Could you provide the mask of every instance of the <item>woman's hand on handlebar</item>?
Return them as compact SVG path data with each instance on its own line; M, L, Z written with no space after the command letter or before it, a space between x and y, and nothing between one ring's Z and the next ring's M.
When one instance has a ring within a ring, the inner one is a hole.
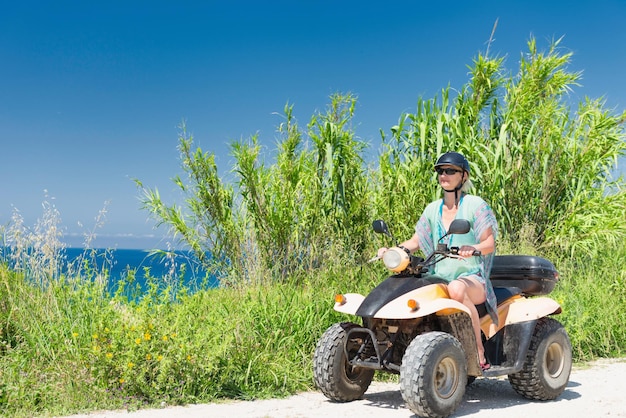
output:
M481 252L474 247L472 246L466 245L462 245L464 246L461 246L458 252L458 255L462 257L466 258L474 256L480 256Z

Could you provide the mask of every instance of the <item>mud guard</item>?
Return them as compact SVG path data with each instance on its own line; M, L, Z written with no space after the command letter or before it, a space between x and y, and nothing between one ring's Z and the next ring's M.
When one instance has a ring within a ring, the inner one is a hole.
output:
M536 319L553 314L557 314L561 312L561 308L559 304L551 298L543 297L538 298L522 299L517 299L513 301L504 320L504 324L507 325Z
M447 289L445 285L439 284L432 284L410 291L384 303L377 303L374 307L370 306L364 307L367 303L366 299L370 298L359 294L353 293L344 294L344 302L340 303L336 302L334 308L338 312L369 318L402 319L410 319L427 316L435 313L439 315L448 315L458 312L463 312L470 316L470 310L461 303L448 298ZM414 299L418 301L418 308L414 309L409 308L407 304L409 299Z
M355 315L357 310L361 305L366 296L355 293L348 293L343 295L345 298L345 303L340 303L336 302L334 306L334 310L342 313Z
M529 299L517 296L503 303L498 306L499 326L495 326L488 315L481 318L481 329L488 339L492 338L498 332L503 328L510 325L535 320L549 315L561 313L561 307L557 302L550 298L545 297L531 298Z
M468 308L461 303L451 299L436 299L422 304L416 309L412 310L407 305L408 300L411 299L411 293L395 300L381 308L374 316L374 318L399 319L410 319L428 316L432 314L447 315L458 312L465 312L469 317L470 313Z

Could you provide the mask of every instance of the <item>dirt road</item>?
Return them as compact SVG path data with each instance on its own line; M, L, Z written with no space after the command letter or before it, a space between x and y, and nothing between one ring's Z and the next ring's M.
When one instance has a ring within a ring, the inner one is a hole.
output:
M538 418L577 417L591 418L602 417L626 417L626 395L624 385L626 378L626 359L597 361L586 366L574 368L565 392L556 400L547 402L535 402L526 400L515 393L506 379L478 379L468 387L463 401L453 417L508 418ZM324 417L387 418L407 418L416 417L405 407L397 384L374 382L361 400L348 403L335 403L328 401L320 392L307 392L282 399L195 405L184 407L170 407L132 412L120 411L101 412L85 415L76 415L71 418L198 418L202 417L221 418L301 418Z

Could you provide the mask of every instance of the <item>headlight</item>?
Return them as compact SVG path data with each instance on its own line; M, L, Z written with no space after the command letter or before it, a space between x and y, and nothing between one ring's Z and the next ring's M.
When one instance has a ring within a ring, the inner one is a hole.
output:
M394 272L400 272L405 270L409 264L410 258L408 254L403 250L397 247L392 247L387 250L383 255L383 261L386 267L390 270Z

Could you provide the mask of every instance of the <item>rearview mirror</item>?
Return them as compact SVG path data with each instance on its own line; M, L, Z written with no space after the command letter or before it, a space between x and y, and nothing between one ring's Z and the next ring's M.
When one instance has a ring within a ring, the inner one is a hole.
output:
M465 234L469 232L471 227L469 221L464 219L454 219L450 225L450 226L446 235L457 234Z
M390 235L387 224L382 220L377 220L373 221L372 226L374 230L376 233L380 233L388 235Z

